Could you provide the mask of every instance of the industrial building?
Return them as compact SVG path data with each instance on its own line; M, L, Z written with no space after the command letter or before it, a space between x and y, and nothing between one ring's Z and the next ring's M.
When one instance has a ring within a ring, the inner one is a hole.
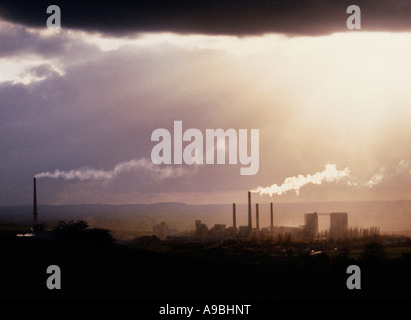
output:
M273 239L275 237L287 234L294 240L314 240L319 238L319 215L330 215L330 226L327 238L338 239L347 237L348 231L348 216L347 212L318 213L304 213L304 225L300 227L282 226L274 226L273 202L270 203L270 226L263 228L260 227L260 208L258 203L255 204L255 226L253 229L253 224L251 196L251 192L248 190L248 225L244 226L237 226L237 220L236 203L232 204L232 226L227 227L227 224L216 224L210 229L200 220L195 220L195 226L194 237L199 240L214 239L212 240L229 239ZM38 223L37 198L37 192L36 177L33 178L33 219L31 232L20 236L49 237L46 222ZM175 235L177 230L171 230L165 222L153 226L153 234L162 240L166 240L168 236Z
M345 238L347 233L348 227L348 214L345 212L333 212L335 213L330 213L330 226L329 233L331 238L336 239Z
M304 216L304 222L305 220L304 229L304 233L306 238L310 240L313 240L318 234L318 216L317 212L313 212L315 213L306 213Z
M216 224L210 229L198 219L196 222L195 234L197 238L206 239L231 239L235 238L240 239L272 239L283 236L287 234L294 240L316 240L319 236L319 215L330 215L330 224L329 237L336 239L345 237L348 229L348 214L345 212L323 213L312 212L314 213L304 213L304 225L299 227L285 226L274 226L273 203L270 203L270 226L265 228L260 228L260 210L258 202L255 206L255 226L253 229L252 216L251 191L248 191L248 225L244 226L237 226L236 208L236 204L233 202L233 223L232 227L227 228L225 224Z
M196 220L195 223L195 233L196 237L203 239L207 237L208 237L208 230L209 232L207 225L202 223L201 220Z
M226 229L226 225L224 224L215 224L210 230L211 235L216 238L224 238L230 236L230 232Z

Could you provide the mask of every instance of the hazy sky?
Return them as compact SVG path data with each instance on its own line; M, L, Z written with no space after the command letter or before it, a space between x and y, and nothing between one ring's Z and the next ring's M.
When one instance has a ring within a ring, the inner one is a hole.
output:
M83 6L79 3L56 2L62 9L62 30L46 29L47 3L28 1L0 4L0 205L27 204L32 202L32 179L35 174L59 170L71 178L38 178L38 203L57 204L90 203L145 203L171 201L191 203L220 203L245 202L247 190L283 184L285 180L306 181L297 193L292 190L279 195L263 196L261 201L295 201L401 199L411 199L411 99L409 87L411 68L411 5L406 1L356 1L362 11L362 30L346 29L346 8L352 2L336 1L239 1L218 1L219 5L209 1L144 1L127 9L127 1L101 2L101 6ZM183 130L195 127L204 133L206 129L260 129L259 171L256 175L240 176L240 164L190 166L184 165L157 166L151 163L150 153L156 142L151 142L151 133L158 128L172 130L175 119L183 121ZM338 181L321 175L328 163L344 174ZM322 176L321 185L307 182ZM90 173L85 179L78 175Z

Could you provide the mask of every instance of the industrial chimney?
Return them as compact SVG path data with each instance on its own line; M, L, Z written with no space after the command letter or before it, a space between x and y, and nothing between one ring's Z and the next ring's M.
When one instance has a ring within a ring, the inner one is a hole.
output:
M273 230L273 204L271 201L270 206L270 210L271 224L270 223L271 227L271 230Z
M36 185L36 179L34 176L33 181L33 228L36 224L37 226L37 202Z
M256 203L256 229L259 230L259 205L260 204Z
M236 205L237 204L233 203L233 236L237 235L236 234Z
M252 221L251 204L251 193L252 192L248 191L248 226L250 233L252 229Z

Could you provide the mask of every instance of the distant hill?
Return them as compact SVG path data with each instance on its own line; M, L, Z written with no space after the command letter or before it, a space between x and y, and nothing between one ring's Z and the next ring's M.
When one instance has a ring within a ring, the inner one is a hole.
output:
M220 205L190 205L182 203L167 202L167 203L119 205L94 204L76 205L62 205L54 206L38 205L38 221L47 221L48 226L54 226L58 221L85 220L92 226L106 228L114 230L135 231L152 231L152 226L161 222L166 222L171 229L176 229L181 231L194 229L195 220L199 220L211 227L215 224L221 224L232 225L232 204ZM320 213L339 212L347 212L349 225L362 227L379 226L382 232L396 232L410 230L411 236L411 200L403 200L399 201L332 202L280 203L274 203L274 225L300 226L304 224L304 213L316 211ZM17 224L30 225L32 221L32 206L0 206L0 224ZM264 227L270 225L269 203L260 203L260 226ZM247 204L237 204L237 226L247 224ZM329 219L327 215L320 215L319 221L320 229L328 229ZM255 224L255 207L253 203L253 224Z

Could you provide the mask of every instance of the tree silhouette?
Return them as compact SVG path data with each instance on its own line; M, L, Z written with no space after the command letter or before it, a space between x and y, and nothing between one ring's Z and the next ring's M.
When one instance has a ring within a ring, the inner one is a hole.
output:
M104 245L111 244L115 241L114 240L109 231L109 230L97 228L90 228L87 222L83 220L76 221L78 222L70 221L68 222L60 221L53 231L57 241L71 242L78 243L88 243Z

